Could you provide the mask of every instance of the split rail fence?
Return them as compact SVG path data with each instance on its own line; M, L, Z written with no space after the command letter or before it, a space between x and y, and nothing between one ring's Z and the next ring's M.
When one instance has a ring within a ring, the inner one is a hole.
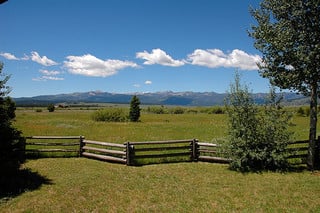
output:
M59 157L63 156L75 157L77 156L91 158L130 165L140 164L145 159L163 159L157 162L198 161L207 161L221 163L229 163L230 159L225 158L219 150L219 144L200 142L196 139L179 140L157 141L131 142L126 142L122 144L107 142L88 140L83 136L33 136L31 137L27 137L25 152L27 156L39 156L46 156L50 157L55 156ZM288 149L290 154L288 158L294 164L305 164L308 150L308 140L298 141L289 144Z

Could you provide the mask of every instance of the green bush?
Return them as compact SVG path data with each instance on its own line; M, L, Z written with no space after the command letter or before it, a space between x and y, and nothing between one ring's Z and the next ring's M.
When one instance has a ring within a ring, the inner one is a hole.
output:
M170 110L169 110L171 114L184 114L185 110L184 108L180 107L173 107L175 108L170 108Z
M47 108L49 112L54 112L55 108L54 104L49 104Z
M162 106L150 106L147 108L147 112L149 113L160 114L168 114L168 109L166 107Z
M235 80L235 84L231 85L229 93L226 100L226 107L229 119L229 129L228 133L229 139L227 143L226 150L231 161L230 166L231 169L245 172L248 171L275 170L284 170L288 168L286 147L290 139L291 134L288 130L290 117L280 106L280 100L276 96L274 88L270 89L270 95L264 107L259 110L257 105L255 105L253 99L248 91L248 87L240 85L240 78L238 74Z
M123 122L128 121L128 116L124 109L118 108L103 108L105 109L101 109L94 111L91 117L95 121L114 122Z

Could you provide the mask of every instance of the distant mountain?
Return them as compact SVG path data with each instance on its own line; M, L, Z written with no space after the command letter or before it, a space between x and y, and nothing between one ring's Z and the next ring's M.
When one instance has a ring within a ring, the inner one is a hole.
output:
M142 103L140 104L161 105L170 105L193 106L202 106L223 105L226 94L221 93L209 92L172 92L172 91L148 93L140 93L128 94L112 93L97 91L88 92L52 95L45 95L32 97L28 97L14 98L14 100L18 106L29 105L46 105L50 103L55 103L53 104L62 103L70 104L81 103L111 103L126 104L130 103L130 101L133 95L137 95ZM290 105L303 105L308 104L309 99L301 95L298 95L294 93L284 93L284 103ZM267 94L265 93L257 93L252 95L256 103L262 104Z

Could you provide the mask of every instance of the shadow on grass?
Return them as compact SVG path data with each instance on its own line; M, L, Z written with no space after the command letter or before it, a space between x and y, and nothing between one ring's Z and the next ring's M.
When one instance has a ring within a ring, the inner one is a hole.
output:
M0 202L2 202L14 197L15 197L27 191L30 191L35 190L41 187L41 185L46 184L52 184L52 181L49 179L40 175L39 173L31 171L30 169L21 169L16 172L8 174L0 174Z

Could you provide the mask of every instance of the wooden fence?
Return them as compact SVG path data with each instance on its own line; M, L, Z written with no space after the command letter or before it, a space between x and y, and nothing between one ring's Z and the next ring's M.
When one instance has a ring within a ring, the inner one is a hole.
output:
M196 139L190 139L186 140L177 140L159 141L137 142L126 142L127 152L127 165L133 165L137 163L141 159L153 159L157 158L160 159L166 159L166 163L167 162L171 161L167 158L173 158L174 161L181 157L183 159L185 159L180 161L187 161L185 160L191 161L195 160L196 154L195 156L194 145L199 141Z
M303 141L298 141L292 142L288 145L287 149L289 157L288 155L288 158L289 162L294 165L306 164L308 153L308 149L309 141L307 140L301 140ZM318 138L318 142L316 143L319 143L320 138Z
M206 161L222 163L229 163L230 159L225 158L219 151L219 144L200 142L196 139L159 141L127 142L123 144L86 140L84 136L33 136L25 138L27 139L25 152L27 156L42 156L43 153L72 153L72 156L80 156L130 165L134 165L143 159L164 159L167 163L169 158L179 162L179 157L185 161ZM289 154L288 160L293 164L305 164L308 151L308 140L289 143L287 150ZM320 137L318 137L318 142L319 144Z
M221 156L219 156L223 154L218 151L219 146L218 144L197 142L199 143L195 144L197 145L197 151L198 153L197 160L202 161L209 161L223 163L229 163L230 161L230 159Z
M79 149L79 145L84 138L83 136L33 136L29 137L26 137L26 147L24 151L25 151L27 157L44 156L44 153L60 153L54 156L62 156L66 154L64 153L70 153L70 156L79 156L80 151Z
M88 140L82 140L80 143L80 156L81 156L98 159L103 160L116 162L121 163L127 163L126 154L126 146L122 144L118 144L105 142L96 141Z

